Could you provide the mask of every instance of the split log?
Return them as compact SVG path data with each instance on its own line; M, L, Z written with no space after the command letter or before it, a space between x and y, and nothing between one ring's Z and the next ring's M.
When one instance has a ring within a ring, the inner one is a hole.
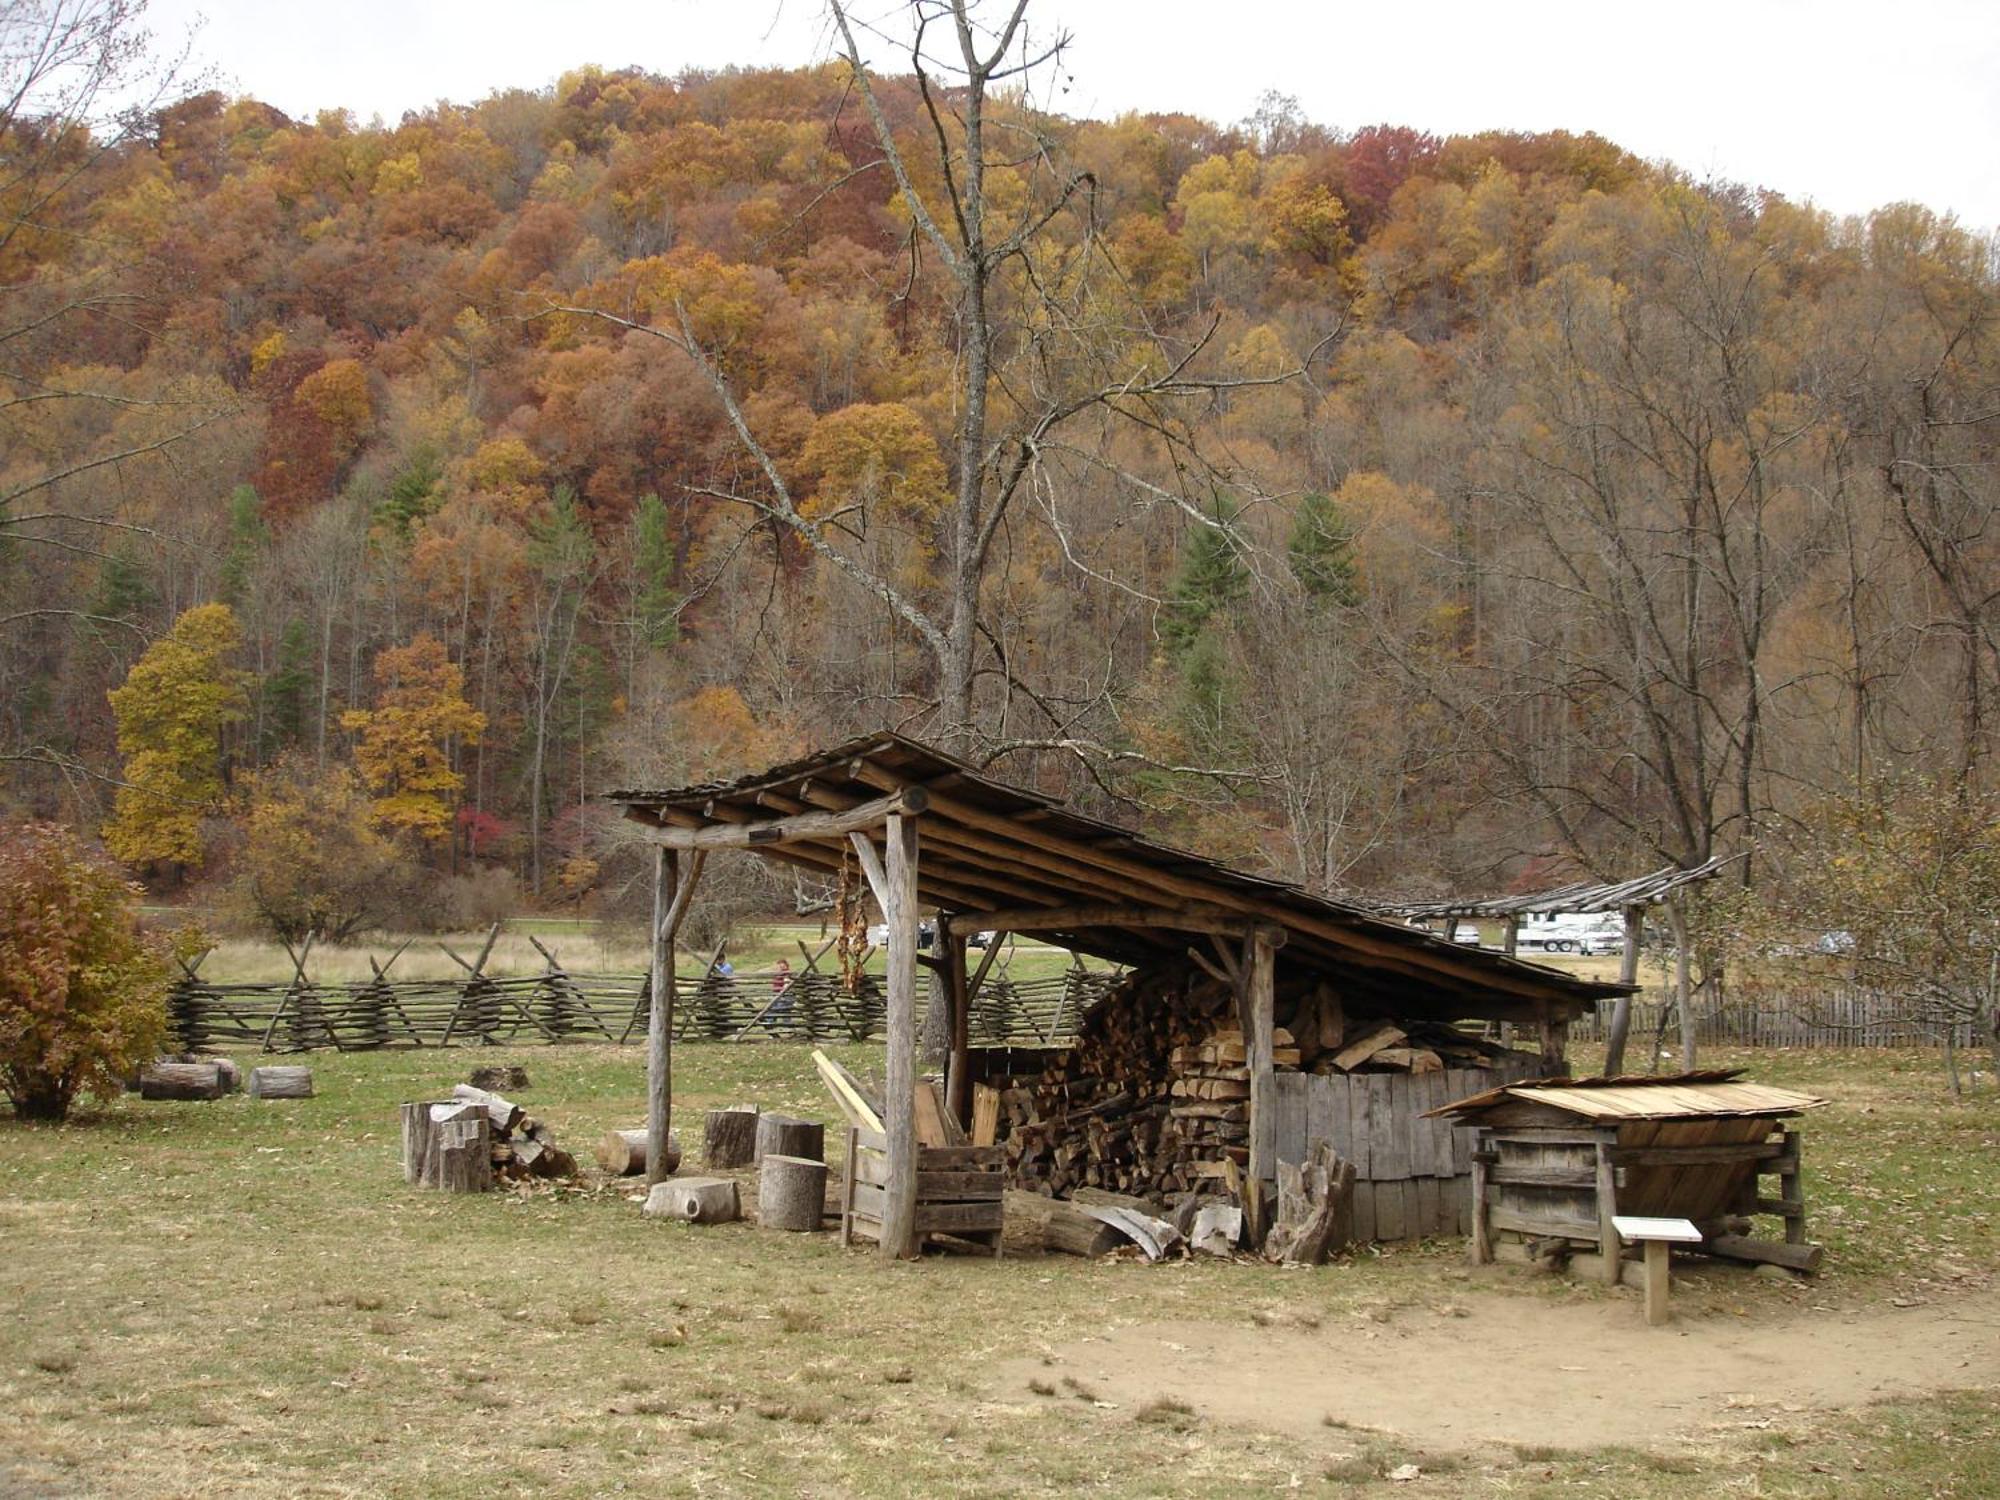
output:
M467 1193L489 1191L493 1183L490 1125L487 1119L475 1116L443 1122L435 1127L421 1185L443 1191Z
M1187 1236L1190 1246L1197 1252L1225 1257L1231 1254L1242 1237L1243 1217L1242 1208L1212 1200L1201 1207L1194 1215L1191 1229ZM1280 1162L1280 1173L1284 1171L1284 1164Z
M1393 1024L1385 1022L1373 1028L1337 1053L1332 1059L1333 1067L1346 1071L1351 1071L1383 1049L1398 1045L1407 1039L1405 1031Z
M710 1169L738 1168L751 1165L755 1157L758 1111L755 1107L738 1107L729 1109L708 1111L705 1118L704 1137L704 1161Z
M1277 1217L1263 1247L1266 1258L1292 1264L1319 1265L1331 1251L1352 1238L1351 1217L1355 1170L1352 1164L1340 1159L1328 1142L1315 1141L1305 1163L1278 1162Z
M1172 1224L1144 1212L1128 1208L1095 1204L1077 1204L1078 1211L1111 1226L1140 1247L1148 1260L1157 1261L1180 1244L1181 1236Z
M518 1065L492 1065L474 1068L469 1077L470 1085L481 1090L520 1089L530 1087L529 1075L525 1067Z
M1102 1256L1126 1242L1120 1232L1067 1202L1017 1190L1007 1190L1004 1195L1004 1213L1009 1222L1025 1222L1043 1250L1087 1257Z
M647 1133L642 1129L607 1131L596 1146L596 1158L601 1167L613 1176L629 1176L643 1174L646 1164ZM677 1135L670 1134L667 1141L666 1170L670 1175L677 1170L682 1158L682 1149Z
M144 1068L140 1075L140 1095L145 1100L212 1100L221 1097L225 1090L220 1068L214 1062L192 1063L157 1062Z
M816 1159L772 1152L762 1157L759 1179L758 1218L762 1227L798 1232L818 1230L824 1213L827 1165Z
M755 1130L755 1160L760 1166L769 1155L778 1155L824 1162L824 1126L819 1122L772 1113L758 1116Z
M520 1124L525 1113L521 1106L485 1090L466 1084L453 1086L453 1096L457 1099L482 1106L487 1113L494 1131L503 1134L510 1132Z
M737 1186L733 1179L696 1177L669 1180L654 1184L650 1190L643 1210L646 1214L676 1218L692 1223L708 1224L732 1221L741 1217Z
M250 1097L261 1099L302 1099L312 1097L314 1092L312 1070L307 1066L261 1066L252 1069L249 1082Z

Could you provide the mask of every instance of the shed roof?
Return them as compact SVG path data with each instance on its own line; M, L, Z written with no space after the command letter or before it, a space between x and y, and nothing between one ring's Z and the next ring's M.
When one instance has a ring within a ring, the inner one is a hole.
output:
M1514 896L1382 903L1378 909L1388 915L1419 919L1443 917L1486 918L1562 913L1597 914L1657 904L1685 885L1711 878L1740 856L1716 856L1698 866L1685 868L1673 864L1641 876L1615 882L1579 882Z
M630 788L604 794L628 816L656 828L722 832L819 813L837 816L906 789L921 789L919 896L927 905L987 926L1045 932L1056 942L1115 961L1134 963L1182 954L1203 924L1252 921L1281 925L1289 936L1280 962L1334 971L1347 990L1413 1016L1531 1018L1544 1008L1560 1019L1628 989L1490 952L1463 948L1358 907L1311 893L1294 884L1250 874L1073 811L1051 798L991 779L962 760L898 735L881 732L740 778L666 790ZM786 832L735 838L765 856L833 874L850 856L845 833L805 830L795 821ZM1036 913L1058 914L1060 921L1036 921Z
M1825 1099L1791 1090L1741 1080L1740 1070L1711 1070L1658 1077L1640 1076L1574 1079L1548 1078L1507 1084L1427 1112L1427 1117L1474 1119L1511 1099L1551 1106L1589 1120L1682 1119L1792 1115L1825 1104Z

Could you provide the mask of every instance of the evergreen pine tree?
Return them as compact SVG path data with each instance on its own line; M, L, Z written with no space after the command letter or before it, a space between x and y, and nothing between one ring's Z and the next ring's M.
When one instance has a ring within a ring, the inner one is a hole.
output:
M1197 527L1184 549L1171 585L1161 628L1168 647L1176 658L1186 655L1214 618L1246 595L1250 577L1230 527L1236 517L1236 507L1218 497L1215 516L1218 525Z
M656 494L647 494L639 500L633 520L633 609L642 639L649 647L662 648L673 644L678 637L677 608L679 603L671 583L675 561L665 505Z
M1306 495L1298 506L1287 548L1288 563L1294 576L1309 596L1328 604L1350 606L1359 603L1360 593L1353 543L1356 530L1332 497L1315 491Z

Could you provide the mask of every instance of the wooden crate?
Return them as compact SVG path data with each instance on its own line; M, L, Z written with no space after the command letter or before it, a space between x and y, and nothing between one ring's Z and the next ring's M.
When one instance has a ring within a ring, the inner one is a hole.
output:
M993 1146L919 1147L914 1228L919 1240L934 1233L989 1244L998 1258L1002 1249L1004 1185L1004 1148ZM847 1130L847 1159L842 1198L841 1244L849 1244L855 1236L879 1241L889 1175L886 1139L878 1133L852 1127Z

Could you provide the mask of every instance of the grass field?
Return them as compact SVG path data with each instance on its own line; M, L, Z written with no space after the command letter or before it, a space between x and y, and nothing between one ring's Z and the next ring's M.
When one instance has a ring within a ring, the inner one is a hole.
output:
M131 1098L61 1129L0 1128L0 1495L766 1496L1227 1495L1261 1492L1638 1496L1791 1495L1967 1496L2000 1494L2000 1396L1959 1389L1941 1366L1935 1395L1832 1413L1796 1411L1645 1445L1576 1452L1520 1444L1468 1454L1427 1453L1419 1439L1329 1424L1319 1439L1206 1418L1198 1401L1116 1407L1072 1380L996 1384L996 1364L1123 1325L1169 1317L1369 1338L1465 1296L1468 1284L1637 1322L1629 1298L1502 1268L1469 1277L1459 1241L1367 1254L1312 1273L1241 1264L931 1257L896 1267L822 1237L667 1225L642 1218L623 1184L528 1196L440 1197L405 1187L397 1163L396 1102L438 1094L476 1061L521 1061L534 1077L523 1098L580 1155L602 1128L639 1120L643 1090L637 1050L579 1048L315 1055L320 1096L302 1103L143 1104ZM1984 1297L2000 1267L2000 1109L1990 1093L1953 1105L1926 1054L1848 1052L1724 1057L1837 1101L1807 1122L1808 1195L1829 1268L1811 1287L1717 1269L1684 1278L1671 1346L1695 1352L1704 1327L1784 1326L1803 1311ZM831 1119L801 1047L684 1046L677 1055L677 1119L735 1100ZM1505 1379L1523 1350L1481 1348L1477 1321L1465 1323L1464 1379ZM851 1066L880 1067L879 1048L838 1048ZM1383 1477L1405 1462L1422 1471L1412 1484Z

